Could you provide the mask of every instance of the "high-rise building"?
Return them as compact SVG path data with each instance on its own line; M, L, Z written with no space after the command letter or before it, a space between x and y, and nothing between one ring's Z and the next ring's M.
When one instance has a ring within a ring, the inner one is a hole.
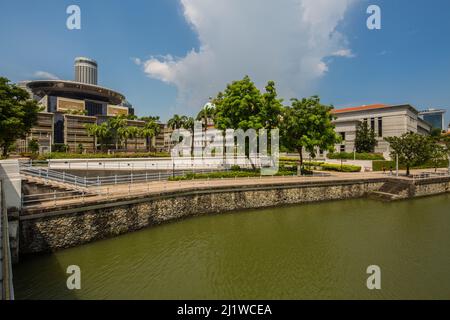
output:
M420 112L419 114L423 120L427 121L429 123L434 127L432 128L437 128L441 130L446 130L445 123L445 116L446 110L442 109L435 109L431 108Z
M17 144L22 152L26 152L29 139L37 139L43 152L49 151L53 147L63 145L71 151L82 149L87 152L93 151L97 147L94 137L88 135L86 125L102 122L113 116L122 115L127 116L134 113L133 107L120 92L97 85L97 62L88 58L80 57L75 59L75 81L67 80L44 80L24 81L18 84L30 93L31 97L39 102L46 109L39 114L38 122L26 139L21 139ZM133 149L145 149L145 142L141 139L135 139ZM129 121L128 126L141 127L145 125L145 121Z
M98 70L98 66L96 61L88 58L82 57L77 57L75 60L75 81L77 82L94 85L97 85L98 81L97 70Z

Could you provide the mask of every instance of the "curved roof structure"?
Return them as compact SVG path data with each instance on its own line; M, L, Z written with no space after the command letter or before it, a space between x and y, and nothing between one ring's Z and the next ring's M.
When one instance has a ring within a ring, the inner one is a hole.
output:
M120 104L125 100L125 96L120 93L104 87L72 81L56 80L38 80L27 82L27 87L36 95L42 97L46 95L53 96L51 95L83 100L88 99L105 102L116 105Z

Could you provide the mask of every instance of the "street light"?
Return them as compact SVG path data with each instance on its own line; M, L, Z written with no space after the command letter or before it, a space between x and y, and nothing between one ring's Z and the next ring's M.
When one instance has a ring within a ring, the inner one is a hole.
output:
M396 155L396 175L398 178L399 174L399 157L397 153Z

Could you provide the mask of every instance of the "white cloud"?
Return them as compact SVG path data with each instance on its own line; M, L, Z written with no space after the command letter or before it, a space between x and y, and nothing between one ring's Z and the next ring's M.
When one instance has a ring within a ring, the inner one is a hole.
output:
M44 71L37 71L32 75L36 78L42 80L59 80L59 77L51 73Z
M183 108L187 106L197 109L211 96L224 89L226 84L247 74L254 80L258 87L263 88L267 80L275 80L280 94L286 99L313 94L312 90L316 81L327 72L329 67L325 58L330 56L353 57L352 51L346 47L347 42L344 36L335 30L354 0L282 0L278 1L242 0L204 0L180 0L183 8L185 17L200 41L200 49L189 51L184 58L162 57L154 57L142 62L144 71L148 76L176 86L178 90L179 103Z
M133 62L134 63L137 65L141 65L142 63L141 59L140 58L132 57L131 59Z
M331 54L334 56L339 57L354 58L355 56L355 54L349 49L341 49Z

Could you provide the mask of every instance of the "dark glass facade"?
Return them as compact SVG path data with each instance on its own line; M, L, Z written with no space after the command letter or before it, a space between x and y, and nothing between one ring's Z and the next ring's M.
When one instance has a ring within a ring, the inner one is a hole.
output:
M432 114L423 114L423 119L432 125L433 128L438 128L442 130L444 130L444 128L442 126L443 120L443 116L445 116L441 113L436 113Z
M85 106L87 113L88 116L90 116L105 115L107 112L107 105L103 103L96 102L87 100L86 102L85 100Z

